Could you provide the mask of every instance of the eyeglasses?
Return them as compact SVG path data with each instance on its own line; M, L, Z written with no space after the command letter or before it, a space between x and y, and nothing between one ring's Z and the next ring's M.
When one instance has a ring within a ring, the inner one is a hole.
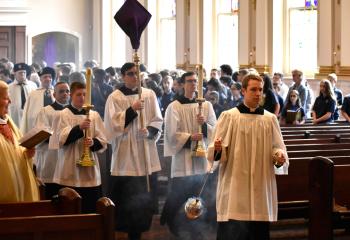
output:
M67 89L67 90L62 89L62 90L57 91L61 94L66 93L70 93L70 90Z
M186 80L186 82L191 83L197 83L197 79L190 79Z
M130 77L136 76L137 74L137 72L127 72L126 75Z

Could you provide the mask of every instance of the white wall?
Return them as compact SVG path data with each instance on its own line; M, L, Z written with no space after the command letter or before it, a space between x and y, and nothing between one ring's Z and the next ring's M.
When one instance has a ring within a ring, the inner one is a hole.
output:
M46 32L59 31L66 32L74 35L79 38L79 62L80 68L87 59L95 59L100 63L102 53L100 48L101 44L101 0L15 0L0 0L0 26L26 26L27 42L27 62L31 64L32 54L31 49L32 41L32 37Z
M94 0L27 0L29 9L27 26L28 46L31 46L31 38L35 36L46 32L57 31L67 32L76 36L79 38L80 61L79 65L81 66L86 60L94 58L99 61L99 56L93 53L92 43L94 26L93 27L92 5ZM31 60L31 48L29 48L28 59L29 63ZM95 30L99 30L98 26Z

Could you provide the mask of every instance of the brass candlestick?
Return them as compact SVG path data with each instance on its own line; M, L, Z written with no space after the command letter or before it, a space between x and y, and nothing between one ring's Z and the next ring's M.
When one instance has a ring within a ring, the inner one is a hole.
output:
M193 150L192 151L192 156L197 157L206 157L206 151L204 145L203 140L198 140L200 141L196 141L196 144ZM203 108L202 104L206 101L205 100L204 98L199 98L199 96L196 100L196 101L198 104L199 116L203 115L202 114L202 110ZM202 133L202 125L200 124L198 128L198 133Z
M198 64L197 66L196 64L196 69L198 76L198 95L196 99L196 101L198 104L198 115L201 116L203 111L203 103L205 102L205 98L203 98L203 78L204 80L203 73L203 66L202 64ZM204 145L203 140L199 140L201 141L197 141L192 153L192 156L197 157L206 157L206 151ZM202 133L202 126L203 125L199 124L198 131L198 133Z
M77 164L83 167L90 167L95 165L96 164L92 154L89 146L86 146L83 142L83 153L81 157L77 162ZM83 109L85 109L86 113L86 119L89 119L90 110L94 107L93 105L85 104L83 105ZM84 132L84 139L90 137L91 133L90 134L90 129L85 129Z

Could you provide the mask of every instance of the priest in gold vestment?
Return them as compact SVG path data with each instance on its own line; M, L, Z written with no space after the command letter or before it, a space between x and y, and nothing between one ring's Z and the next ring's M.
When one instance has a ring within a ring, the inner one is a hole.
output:
M34 155L34 149L27 149L19 145L18 141L21 137L21 133L10 117L8 115L9 106L11 102L8 90L8 85L4 82L0 81L0 157L0 183L1 187L0 196L0 203L8 202L39 201L39 193L37 184L34 173L32 169L32 158Z

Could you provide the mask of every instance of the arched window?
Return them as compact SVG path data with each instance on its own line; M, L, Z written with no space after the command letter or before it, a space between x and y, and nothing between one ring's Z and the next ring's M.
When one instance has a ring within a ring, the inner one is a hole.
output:
M304 74L309 75L313 75L317 70L317 5L318 1L312 0L288 0L287 2L289 19L289 39L289 64L288 68L289 72L294 69L299 69L303 70Z
M63 32L48 32L41 34L37 35L32 38L32 62L41 62L43 59L47 64L48 66L52 66L56 62L74 62L78 67L79 61L79 38L71 34Z
M216 14L217 18L216 31L216 50L217 48L216 57L216 61L218 66L223 64L227 64L231 65L233 69L238 68L239 64L238 63L238 0L218 0L216 7L217 11Z

